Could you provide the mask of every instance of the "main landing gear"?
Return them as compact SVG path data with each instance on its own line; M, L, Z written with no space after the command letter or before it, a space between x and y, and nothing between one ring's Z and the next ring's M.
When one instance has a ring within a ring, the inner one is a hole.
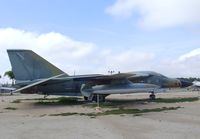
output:
M105 102L105 99L107 95L98 95L94 94L92 97L92 99L88 99L90 98L84 96L84 100L86 101L90 100L88 101L93 101L97 102L99 99L99 102Z
M101 102L105 102L105 100L106 96L104 95L97 95L95 94L92 99L92 101L99 102L97 101Z
M156 99L156 95L155 94L153 90L149 96L150 100L155 100Z

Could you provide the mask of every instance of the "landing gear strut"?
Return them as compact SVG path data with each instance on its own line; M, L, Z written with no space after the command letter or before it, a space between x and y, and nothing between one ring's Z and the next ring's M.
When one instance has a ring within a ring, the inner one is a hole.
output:
M156 98L154 91L153 90L149 96L150 100L155 100Z
M92 101L99 102L97 101L101 102L105 102L105 98L109 95L99 95L95 94L90 97L88 97L84 96L84 100L87 101Z
M48 94L44 94L44 99L46 99L49 95Z
M92 101L93 101L97 102L98 100L99 99L99 102L105 102L105 97L107 96L102 95L96 96L98 95L94 95L92 99ZM98 97L99 97L99 98L98 98Z

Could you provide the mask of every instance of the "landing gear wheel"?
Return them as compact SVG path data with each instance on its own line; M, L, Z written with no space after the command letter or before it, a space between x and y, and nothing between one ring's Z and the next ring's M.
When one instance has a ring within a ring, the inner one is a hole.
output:
M84 100L87 101L88 101L88 97L84 96Z
M150 99L151 100L155 100L156 98L155 94L153 92L152 95L151 93L149 97Z

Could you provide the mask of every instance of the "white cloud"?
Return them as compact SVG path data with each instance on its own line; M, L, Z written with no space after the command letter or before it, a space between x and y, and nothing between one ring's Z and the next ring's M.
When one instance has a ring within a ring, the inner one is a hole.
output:
M97 72L105 73L109 70L117 70L130 71L134 69L138 69L142 67L146 67L147 63L153 59L154 55L148 52L136 52L133 50L129 50L125 49L119 50L116 49L114 50L97 47L94 43L82 42L74 40L67 36L59 33L53 32L42 34L11 28L0 28L0 54L2 57L0 60L1 65L0 72L2 75L5 71L10 69L10 65L6 51L6 49L30 49L34 51L40 55L56 65L68 73L73 74L74 69L78 74L87 73L99 73Z
M127 18L132 16L136 16L137 23L142 27L148 29L154 29L166 27L181 26L195 25L200 24L200 1L198 0L116 0L116 2L112 5L106 9L106 13L107 13L116 17L123 17Z
M45 58L46 58L52 62L65 69L65 65L66 67L68 63L66 60L71 60L80 59L92 52L95 47L96 46L92 43L88 43L84 42L76 41L70 38L59 33L52 32L44 34L42 34L31 32L26 31L12 28L1 28L0 31L0 53L1 57L0 61L1 65L0 70L1 76L6 70L10 70L10 65L6 51L6 49L30 49L41 55Z
M1 63L0 70L1 76L6 70L10 70L10 65L8 57L5 49L30 49L34 51L69 74L73 74L74 70L76 71L76 74L103 73L107 73L108 70L112 70L124 72L140 70L154 70L161 73L174 77L181 76L196 76L200 77L200 48L194 50L174 59L168 59L164 57L160 59L157 52L151 51L150 53L149 49L138 50L125 48L118 49L110 48L102 48L94 44L95 43L82 42L72 39L65 35L59 33L53 32L42 34L31 32L21 30L12 28L2 28L0 31L0 53L1 57L0 62ZM159 53L165 53L160 51L159 51Z
M32 32L29 32L22 30L10 28L5 28L7 29L0 29L0 48L5 48L10 49L8 48L14 49L19 48L28 49L32 49L38 51L46 51L50 52L51 51L57 53L55 52L64 52L65 54L70 53L70 56L76 57L80 57L85 55L90 52L94 48L94 44L90 43L86 43L77 41L75 41L72 39L59 33L52 32L44 34L40 34Z
M183 55L179 57L179 60L182 61L189 59L190 59L200 56L200 48L196 48L198 49L195 49L191 51L190 52Z
M162 73L175 77L200 77L200 62L199 64L200 58L200 48L198 48L180 56L176 59L169 59L161 60L160 64L154 69L158 70L163 72Z
M180 58L176 61L181 64L182 68L183 67L186 74L200 77L200 62L199 64L200 58L200 48L196 48L198 49L195 49L179 57Z
M153 53L148 52L144 52L136 51L133 49L125 49L127 50L109 51L111 52L103 55L102 54L102 58L98 59L100 60L102 59L104 61L100 61L102 65L102 68L109 70L115 70L117 73L117 71L126 72L136 70L150 70L151 65L155 57Z

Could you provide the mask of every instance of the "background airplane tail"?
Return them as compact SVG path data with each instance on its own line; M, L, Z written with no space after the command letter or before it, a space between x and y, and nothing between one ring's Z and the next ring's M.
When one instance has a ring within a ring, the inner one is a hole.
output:
M61 74L65 73L64 72L49 62L32 51L30 50L14 50L10 49L12 50L7 50L11 64L13 73L14 73L16 81L17 80L33 80L38 79L47 78Z

